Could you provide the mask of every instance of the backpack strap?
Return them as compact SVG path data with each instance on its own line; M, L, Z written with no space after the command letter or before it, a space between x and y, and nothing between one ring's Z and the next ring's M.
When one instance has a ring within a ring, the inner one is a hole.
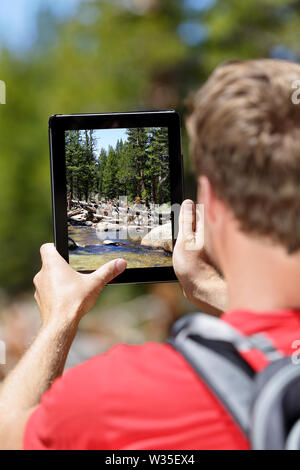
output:
M262 333L258 333L246 338L248 339L248 343L249 349L254 349L258 350L262 353L265 358L267 358L269 362L272 362L282 358L283 356L281 352L277 350L267 337Z
M178 351L184 356L187 361L194 369L197 375L201 377L209 388L232 416L245 436L247 437L249 429L249 415L253 392L253 379L240 367L235 364L226 357L212 349L210 344L201 341L202 337L207 340L220 341L226 344L235 343L242 347L243 343L242 338L233 331L229 325L205 314L195 314L182 318L175 324L168 342Z
M175 349L181 353L202 379L235 420L244 435L248 438L250 409L254 392L254 371L240 354L259 347L264 354L273 359L280 356L271 343L262 335L256 335L252 337L246 337L233 327L215 317L201 313L187 315L177 321L171 331L171 335L168 341Z
M263 333L259 333L249 336L244 335L228 323L222 321L217 317L202 313L197 313L184 316L175 323L171 331L171 336L177 335L183 328L188 335L198 332L201 336L203 338L216 341L225 341L233 345L236 350L242 355L253 349L258 350L271 362L272 362L283 357L280 351L278 351L267 337Z
M251 414L251 436L252 448L258 450L284 450L282 449L296 450L300 450L300 402L299 398L300 390L300 365L292 362L291 357L284 357L270 365L257 375L254 394L253 408Z
M288 436L285 449L288 450L300 450L300 418L293 427Z

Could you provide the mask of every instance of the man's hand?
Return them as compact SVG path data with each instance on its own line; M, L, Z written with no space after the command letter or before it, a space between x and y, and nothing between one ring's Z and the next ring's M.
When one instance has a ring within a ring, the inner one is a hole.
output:
M34 284L36 289L35 298L40 309L44 326L50 322L63 321L79 321L94 305L100 292L106 284L126 269L126 264L125 260L121 259L114 260L106 264L91 274L82 274L75 271L69 265L58 253L53 244L45 244L41 247L42 267L40 271L34 278Z
M42 395L51 385L54 380L62 374L68 353L77 330L78 324L82 316L92 308L103 286L123 271L126 266L126 261L118 259L106 264L92 274L80 274L74 271L57 252L53 244L46 244L41 247L42 269L36 276L34 280L36 290L35 297L42 313L43 324L38 334L30 347L17 365L1 385L0 390L0 449L21 449L23 434L28 418L38 404Z
M177 241L174 249L173 260L174 269L184 294L186 298L203 311L208 313L219 314L226 310L227 306L227 289L226 284L214 267L210 264L209 259L203 247L203 226L202 228L203 221L200 220L199 213L197 218L195 203L190 200L185 200L182 205L179 218L179 231Z

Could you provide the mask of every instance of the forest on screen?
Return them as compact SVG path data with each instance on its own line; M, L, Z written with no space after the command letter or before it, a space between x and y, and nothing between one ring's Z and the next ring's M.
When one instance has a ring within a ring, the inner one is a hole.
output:
M67 187L68 198L87 201L97 195L106 200L115 199L126 195L129 201L134 201L137 197L143 202L149 204L161 204L170 202L169 159L168 128L131 128L126 130L127 140L120 139L114 146L109 146L107 151L101 147L101 132L93 130L74 130L65 132L66 148ZM100 135L100 152L95 149L99 147L95 140Z

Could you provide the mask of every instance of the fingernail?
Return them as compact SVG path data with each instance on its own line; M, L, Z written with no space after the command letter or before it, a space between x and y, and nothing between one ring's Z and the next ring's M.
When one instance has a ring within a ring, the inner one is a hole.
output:
M183 200L183 205L186 206L193 205L194 203L192 200L188 199L184 201Z
M193 202L192 200L185 200L182 204L184 210L189 210L190 212L190 208L192 208L194 203Z
M127 264L125 260L121 259L118 259L116 262L116 267L119 272L123 271L126 267Z

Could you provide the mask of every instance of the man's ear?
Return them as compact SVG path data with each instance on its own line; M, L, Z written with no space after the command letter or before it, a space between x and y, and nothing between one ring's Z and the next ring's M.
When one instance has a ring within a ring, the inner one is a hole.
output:
M205 176L200 176L198 182L198 203L204 204L205 216L211 225L220 225L224 222L228 215L228 210L224 203L219 199L214 190L209 179Z
M211 184L209 180L206 176L200 176L198 182L198 203L204 204L205 212L205 217L207 217L210 223L214 223L217 219L216 208L216 197L213 189Z

